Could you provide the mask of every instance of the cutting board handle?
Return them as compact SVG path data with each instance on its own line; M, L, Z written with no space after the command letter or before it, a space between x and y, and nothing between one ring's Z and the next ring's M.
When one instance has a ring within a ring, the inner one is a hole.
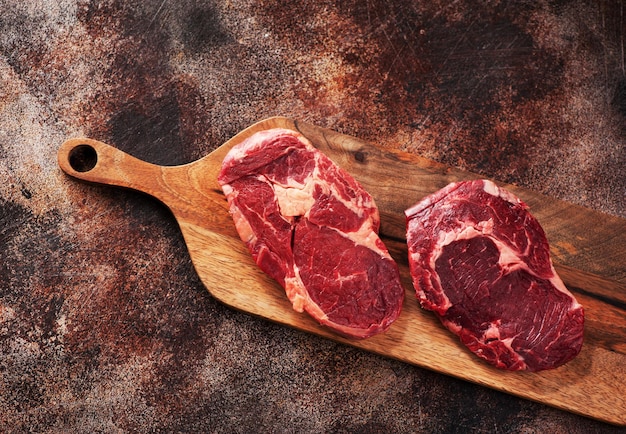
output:
M57 155L59 165L63 171L72 176L86 181L134 189L151 195L163 200L163 187L159 181L162 177L163 167L140 160L118 149L99 141L85 138L74 138L63 143L59 149Z

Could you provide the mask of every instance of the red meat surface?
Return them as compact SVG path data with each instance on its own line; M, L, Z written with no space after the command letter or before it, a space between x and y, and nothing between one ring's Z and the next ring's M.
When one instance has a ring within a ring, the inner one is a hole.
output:
M509 192L486 180L476 180L451 184L406 210L409 262L413 283L422 307L434 312L448 329L460 337L461 342L477 355L498 368L535 371L555 368L569 361L579 353L583 342L584 311L582 307L561 281L551 262L548 242L542 228L522 201Z
M310 144L306 138L294 131L285 129L272 129L257 133L231 149L225 158L218 179L226 196L237 231L261 269L283 286L295 310L299 312L306 311L321 324L344 336L352 338L366 338L386 330L400 313L404 296L397 265L378 236L379 214L372 197L348 174Z

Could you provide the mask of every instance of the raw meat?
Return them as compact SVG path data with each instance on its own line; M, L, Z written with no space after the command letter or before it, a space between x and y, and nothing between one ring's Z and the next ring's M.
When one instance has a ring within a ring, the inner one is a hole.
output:
M281 284L296 311L306 311L320 323L349 338L366 338L386 330L400 313L404 296L397 265L378 236L379 214L372 197L348 174L310 144L306 138L294 131L285 129L272 129L259 132L232 148L225 158L218 179L227 198L237 231L261 269Z
M553 268L544 231L523 202L511 193L484 179L451 184L405 211L407 219L407 235L410 270L417 295L423 308L434 311L444 325L451 331L473 352L498 368L535 371L556 368L578 355L582 345L584 316L582 307L567 289Z

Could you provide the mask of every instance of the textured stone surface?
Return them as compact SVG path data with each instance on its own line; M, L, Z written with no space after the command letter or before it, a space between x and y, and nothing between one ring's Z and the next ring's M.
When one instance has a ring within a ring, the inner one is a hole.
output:
M0 432L526 432L581 433L617 430L607 425L288 329L228 309L211 298L195 274L174 219L162 205L140 194L79 183L63 175L56 165L56 149L66 138L83 135L104 141L156 164L180 164L198 159L253 122L272 115L284 115L324 126L391 148L401 149L626 218L626 89L623 5L617 1L506 2L372 1L210 1L0 1L0 306Z

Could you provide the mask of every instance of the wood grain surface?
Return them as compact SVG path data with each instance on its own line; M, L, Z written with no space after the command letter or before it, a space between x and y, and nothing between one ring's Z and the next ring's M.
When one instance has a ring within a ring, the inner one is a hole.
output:
M585 341L581 353L572 361L558 369L536 373L500 371L484 363L468 351L432 315L419 307L411 282L407 265L403 211L418 200L453 181L476 178L474 174L454 169L411 154L385 151L363 141L312 125L278 117L264 120L244 130L209 155L195 162L180 166L159 166L144 162L98 141L87 139L72 139L62 145L58 153L59 164L66 173L83 180L138 190L157 198L168 206L179 224L196 270L208 290L213 296L229 306L276 322L475 383L617 425L626 425L626 301L626 220L553 199L510 185L504 185L527 203L544 228L551 244L553 261L564 282L584 306L586 315ZM316 324L308 315L295 312L278 284L266 276L255 264L236 232L217 179L222 160L230 148L255 132L273 127L290 128L301 132L317 147L354 176L375 198L381 214L381 235L400 267L406 298L402 314L386 333L361 341L350 341L337 336ZM70 161L75 149L83 144L95 150L97 161L92 169L87 170Z

